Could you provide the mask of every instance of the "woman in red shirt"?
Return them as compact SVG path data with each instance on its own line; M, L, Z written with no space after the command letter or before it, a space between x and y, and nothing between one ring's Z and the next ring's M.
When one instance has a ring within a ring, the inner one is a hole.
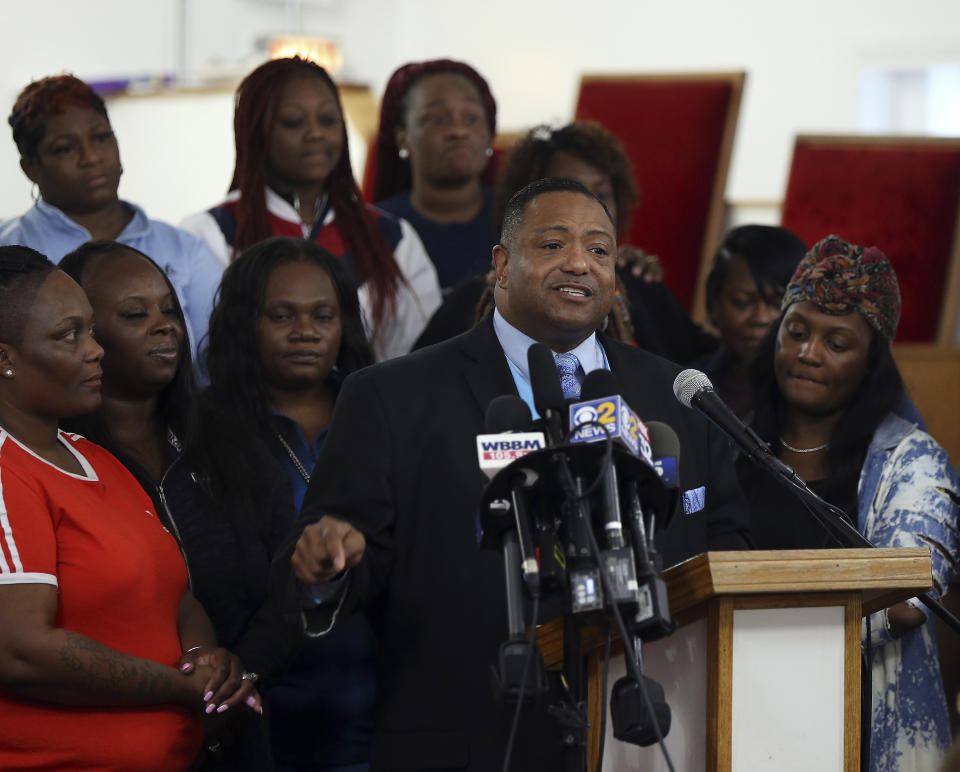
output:
M106 451L76 435L67 435L58 429L59 419L92 411L99 405L102 349L92 336L92 310L81 288L41 254L24 246L0 247L0 768L7 770L72 769L122 770L184 770L198 751L202 733L201 716L231 709L259 709L259 699L235 656L216 646L210 621L187 588L185 568L175 541L158 520L150 499L121 464Z

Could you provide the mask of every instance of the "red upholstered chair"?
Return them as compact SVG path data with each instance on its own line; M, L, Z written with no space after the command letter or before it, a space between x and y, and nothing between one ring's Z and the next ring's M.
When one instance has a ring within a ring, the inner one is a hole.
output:
M879 246L891 260L897 272L903 301L902 315L896 341L950 343L953 339L960 285L960 140L923 137L801 136L796 140L782 216L782 225L798 234L809 245L831 233L856 244Z
M685 306L693 309L695 317L703 319L703 284L723 232L725 212L723 199L745 75L741 73L587 76L582 77L576 110L576 119L593 120L602 124L622 142L634 165L635 183L641 195L641 206L634 212L630 235L631 242L661 257L665 268L665 281Z

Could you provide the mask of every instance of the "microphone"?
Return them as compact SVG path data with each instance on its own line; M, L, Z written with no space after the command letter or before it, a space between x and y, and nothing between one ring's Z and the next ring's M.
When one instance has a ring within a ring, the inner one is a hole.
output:
M571 405L569 413L570 434L569 439L571 443L602 441L608 436L615 442L633 455L643 458L648 464L652 464L648 431L646 426L619 393L619 386L615 375L607 370L599 369L586 375L581 392L581 400Z
M485 415L486 434L477 436L478 460L481 468L489 478L518 458L545 447L544 435L539 432L513 432L514 428L527 426L532 416L525 402L516 395L503 395L491 401ZM534 551L523 488L531 486L537 479L537 473L529 469L523 469L510 480L511 503L515 518L516 530L506 530L503 535L505 560L507 565L508 589L513 574L511 567L515 560L515 548L519 547L520 566L525 580L534 595L539 589L539 569Z
M545 421L547 438L550 445L558 445L564 441L563 422L567 404L560 382L555 359L552 351L545 343L534 343L528 349L528 367L535 408Z
M586 374L581 391L582 400L570 406L570 442L605 442L607 433L630 452L637 456L641 422L618 394L619 388L616 376L608 370L599 369ZM611 463L604 467L602 484L604 549L600 553L601 566L606 573L611 594L610 602L630 606L631 611L636 608L638 593L634 552L624 539L617 469L611 458ZM573 431L586 421L593 421L601 425L584 425Z
M492 434L508 433L517 431L518 427L530 426L531 420L531 413L526 403L519 396L512 394L504 394L493 399L488 405L485 415L485 431Z
M518 395L501 395L490 402L485 413L485 433L476 437L478 464L489 480L499 471L517 459L547 446L543 432L520 431L520 427L525 427L531 424L531 416L528 406ZM523 469L527 488L536 481L537 475L532 469Z
M523 469L510 479L510 504L514 512L516 528L508 528L502 533L509 638L500 645L496 665L491 665L491 676L496 689L503 696L518 699L523 695L534 697L546 692L547 684L544 666L536 642L527 640L523 606L523 598L519 578L522 574L536 602L540 586L539 568L533 550L523 488L532 485L538 477L532 470ZM537 432L514 432L530 424L531 416L528 406L517 395L503 395L491 401L485 414L486 434L476 437L480 467L489 478L516 459L545 447L544 434Z
M639 656L640 640L637 636L652 640L668 634L676 627L669 610L666 586L649 556L653 546L648 545L637 479L629 479L624 487L628 505L632 548L624 541L620 511L620 500L616 466L611 462L604 474L604 495L606 548L600 554L612 601L631 614L626 627L632 640L624 640L625 659L632 645ZM608 370L594 370L585 377L581 391L582 401L570 406L570 442L601 442L608 437L633 455L641 458L656 469L657 455L671 453L674 457L672 467L675 482L679 441L672 429L662 424L657 425L672 435L673 445L661 439L658 447L655 436L619 394L619 386L616 376ZM622 678L612 687L610 708L616 738L639 745L648 745L656 741L656 730L665 737L670 727L670 710L665 701L663 687L637 670L637 677L629 675ZM652 698L651 709L642 697L645 688ZM582 425L589 421L596 421L602 425Z
M653 465L665 487L679 488L679 470L680 442L677 434L669 425L656 421L648 421L647 428L649 435Z
M638 448L636 427L640 424L622 421L621 403L629 410L617 393L619 389L615 375L607 370L598 368L585 376L581 391L581 401L570 406L570 443L605 441L608 435L636 456ZM620 502L616 467L612 464L605 470L603 492L605 514L604 529L607 549L619 549L625 546L620 515Z
M572 611L578 613L603 609L603 597L598 567L592 557L587 531L592 528L590 502L582 496L586 486L582 477L577 476L572 478L574 488L563 506L568 515L565 519L567 564ZM528 348L528 363L535 407L544 419L549 446L558 446L564 442L563 420L567 410L567 401L563 394L552 349L542 343L535 343ZM556 454L557 463L569 470L569 460L563 452Z
M677 509L680 495L679 480L680 441L676 433L668 424L656 421L650 421L647 426L649 432L653 465L661 480L668 494L668 503L663 521L659 526L665 529ZM655 518L655 513L651 513L647 534L651 550L654 553L654 529L657 524Z
M715 392L709 378L703 373L695 369L687 369L677 375L673 385L674 395L683 405L698 411L722 431L736 446L756 463L777 475L784 475L793 480L794 472L773 454L766 443L750 428L746 426Z

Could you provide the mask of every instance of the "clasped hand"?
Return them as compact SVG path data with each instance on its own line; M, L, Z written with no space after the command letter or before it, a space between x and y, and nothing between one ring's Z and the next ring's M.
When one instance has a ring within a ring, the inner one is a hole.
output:
M185 675L195 680L196 690L205 705L204 712L208 714L224 712L233 706L244 704L258 714L262 713L260 696L254 686L255 679L243 678L244 668L239 658L224 648L201 647L182 654L179 661L179 669Z

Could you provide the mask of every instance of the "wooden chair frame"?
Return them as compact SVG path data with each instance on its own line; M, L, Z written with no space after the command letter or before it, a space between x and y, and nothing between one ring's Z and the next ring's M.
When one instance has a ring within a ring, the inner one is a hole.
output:
M730 84L731 94L727 110L710 198L691 313L694 319L701 322L706 322L705 293L706 278L711 268L713 259L721 241L726 221L725 193L746 73L742 72L707 72L640 74L588 74L581 77L579 94L587 83L711 83L724 82Z

